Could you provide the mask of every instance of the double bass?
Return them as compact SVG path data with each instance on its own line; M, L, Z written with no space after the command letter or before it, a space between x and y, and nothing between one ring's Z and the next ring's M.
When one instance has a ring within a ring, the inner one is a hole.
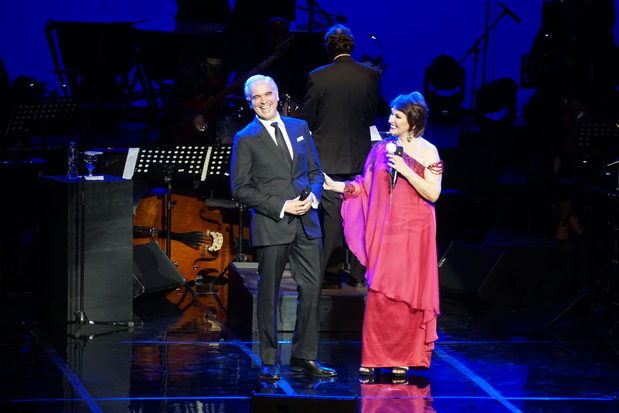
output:
M231 260L232 241L233 237L225 236L228 231L234 230L231 224L224 223L221 210L207 207L203 202L194 197L178 194L172 194L173 210L172 228L170 228L171 247L170 252L170 258L181 274L188 281L194 281L199 278L206 279L222 272ZM134 245L146 243L154 238L165 251L165 244L167 233L164 229L165 213L165 197L154 195L142 198L137 207L134 219Z

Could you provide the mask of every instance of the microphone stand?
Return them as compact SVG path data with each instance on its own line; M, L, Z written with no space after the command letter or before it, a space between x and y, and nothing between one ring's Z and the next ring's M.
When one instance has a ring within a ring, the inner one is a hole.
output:
M485 85L486 75L486 66L488 43L490 33L503 17L508 15L507 9L503 8L502 11L496 19L488 26L489 18L489 8L490 4L489 0L486 4L486 26L484 32L476 39L474 43L460 60L458 63L461 64L467 59L469 55L474 54L473 60L474 64L473 70L471 92L471 98L470 105L473 109L475 107L476 99L475 93L476 89L479 54L479 46L482 41L484 42L483 49L483 61L481 77L482 79L481 86Z
M489 39L489 35L485 35L482 52L482 63L481 82L481 86L484 86L486 83L486 76L487 60ZM485 5L485 27L488 28L488 26L490 15L490 3L488 0ZM471 89L473 93L476 90ZM489 34L489 28L487 33ZM498 17L501 18L501 16ZM498 18L497 21L498 24Z

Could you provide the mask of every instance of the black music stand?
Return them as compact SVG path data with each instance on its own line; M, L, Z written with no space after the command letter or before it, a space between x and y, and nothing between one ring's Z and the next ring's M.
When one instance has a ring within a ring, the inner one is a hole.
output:
M610 116L596 115L582 115L578 120L576 127L576 151L579 156L579 173L585 173L585 175L577 177L583 180L589 185L606 188L608 183L607 180L614 174L609 170L617 163L610 161L612 159L617 160L616 156L619 151L619 128L616 127L619 123L619 118ZM619 182L615 182L616 186L615 189L619 188Z
M139 149L133 169L133 179L146 178L165 181L167 187L165 224L166 242L166 256L171 257L171 230L173 202L172 197L173 180L205 181L207 174L210 156L213 148L205 145L179 145L172 146L161 146Z
M46 98L40 101L17 104L13 110L10 121L4 133L5 137L16 137L39 136L44 137L54 134L61 135L65 135L69 134L74 125L77 118L77 113L78 105L70 98Z
M209 147L209 151L207 151L206 167L206 171L203 179L213 182L229 181L230 161L232 150L232 145L226 144L220 144L220 145Z
M548 81L550 75L553 73L552 68L552 64L550 56L546 55L538 55L526 54L521 56L520 87L530 89L536 89L544 86L544 83Z
M599 150L603 151L604 155L607 155L606 150L612 150L617 148L617 143L619 140L619 128L617 127L619 120L606 116L584 115L579 120L577 126L577 143L578 147L584 150ZM614 155L614 151L610 153Z

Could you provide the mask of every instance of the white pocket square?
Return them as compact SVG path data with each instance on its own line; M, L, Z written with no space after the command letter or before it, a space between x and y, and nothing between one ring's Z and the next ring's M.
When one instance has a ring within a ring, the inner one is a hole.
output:
M304 137L303 136L299 136L297 139L297 142L303 141L304 139Z

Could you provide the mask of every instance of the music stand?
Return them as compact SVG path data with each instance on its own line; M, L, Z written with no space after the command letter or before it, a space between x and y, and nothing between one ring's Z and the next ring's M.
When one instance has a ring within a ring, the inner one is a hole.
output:
M149 148L137 149L137 157L134 150L130 150L127 161L129 164L133 163L133 171L132 175L135 179L146 178L159 180L163 179L167 186L166 201L166 214L164 219L166 236L166 256L171 257L171 250L172 210L173 206L172 195L173 180L205 181L212 147L204 145L178 145L173 146L157 146ZM127 176L127 170L123 176Z
M67 135L71 130L77 117L77 113L78 105L70 98L46 98L38 102L20 103L15 106L12 113L10 121L4 133L5 137L14 136L20 137L29 136L49 136L50 134Z
M534 55L526 54L521 57L520 88L536 89L543 86L552 72L551 61L549 55Z
M615 119L606 116L584 115L579 120L577 126L577 144L580 148L585 150L596 149L606 150L611 149L613 144L616 146L619 139L619 129L617 126L619 123L619 119Z
M206 169L203 180L216 181L220 182L223 181L229 181L230 161L232 150L232 145L225 144L209 147L207 152Z

